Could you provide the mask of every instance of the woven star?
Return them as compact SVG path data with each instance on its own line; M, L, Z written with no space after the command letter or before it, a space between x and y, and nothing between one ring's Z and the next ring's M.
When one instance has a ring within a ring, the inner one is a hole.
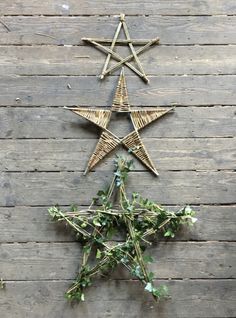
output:
M139 130L171 111L174 108L155 108L151 107L138 110L131 110L128 99L128 95L125 77L123 68L122 68L112 105L111 110L96 108L91 109L82 107L67 108L76 114L86 119L101 128L102 132L95 149L91 156L86 169L85 174L92 169L107 155L116 148L120 144L126 148L144 164L149 169L156 175L159 175L143 143L139 134ZM128 113L133 126L133 130L123 138L120 138L107 128L111 118L112 112Z
M82 40L88 42L93 45L98 49L107 54L107 56L100 77L102 79L107 75L112 73L116 70L120 68L121 66L125 65L129 68L146 82L149 81L146 75L139 59L138 55L155 44L159 44L159 38L148 40L131 40L127 25L125 21L125 15L121 13L120 17L120 21L117 28L113 39L88 38L82 38ZM116 51L115 53L115 48L116 44L127 45L132 53L124 58L120 56ZM126 39L118 39L120 33L122 28L123 28ZM118 61L114 66L109 67L109 63L111 58ZM145 45L140 47L136 52L133 45ZM129 62L134 60L136 64L136 67ZM110 48L103 45L104 44L110 44Z

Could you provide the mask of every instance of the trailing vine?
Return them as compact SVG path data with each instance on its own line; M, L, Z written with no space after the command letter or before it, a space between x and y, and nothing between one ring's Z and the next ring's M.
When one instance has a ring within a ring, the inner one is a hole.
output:
M194 211L187 205L176 212L170 211L150 200L143 198L139 193L133 193L131 197L128 197L125 186L128 178L128 174L132 168L133 162L120 157L116 157L114 176L107 190L100 190L88 209L79 210L73 206L70 212L64 212L57 206L52 207L48 210L53 219L60 222L65 222L75 231L77 239L83 244L83 255L80 270L73 284L66 292L66 297L70 300L85 301L84 290L92 284L92 278L98 274L105 275L117 266L116 265L121 264L136 278L144 285L144 289L152 294L155 300L168 296L168 291L166 285L154 286L154 274L147 269L147 264L153 261L152 257L144 254L146 247L152 244L147 238L159 233L163 236L173 238L182 224L192 225L196 220ZM118 231L125 232L123 241L119 242L115 242L115 236ZM118 194L118 206L114 204L116 194ZM94 257L97 263L91 265Z

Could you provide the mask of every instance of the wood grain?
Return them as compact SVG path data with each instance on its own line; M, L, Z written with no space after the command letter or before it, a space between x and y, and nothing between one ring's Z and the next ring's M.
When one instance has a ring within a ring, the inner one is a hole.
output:
M0 70L1 74L26 75L96 75L100 74L105 58L103 53L88 46L38 46L2 46L0 52ZM236 50L236 46L224 45L215 47L215 45L189 46L171 46L160 45L140 55L141 61L147 75L159 75L208 74L236 74L236 64L235 60ZM129 51L123 47L119 47L119 53L123 56L127 56ZM134 74L127 68L125 69L126 74ZM119 74L118 70L115 74Z
M100 80L96 77L84 76L69 76L52 77L48 76L18 77L9 77L0 78L0 89L2 93L0 97L0 106L16 105L19 106L72 106L76 105L83 106L110 106L114 95L114 88L117 84L117 76L109 77L105 82ZM131 106L158 106L183 105L187 106L192 105L236 105L236 75L214 76L188 76L167 76L149 77L150 81L150 85L143 85L142 81L134 76L126 78L129 95L129 99ZM69 84L74 89L67 89Z
M76 138L80 139L97 138L99 131L94 125L90 125L88 122L73 114L72 112L66 111L62 108L51 108L43 107L37 108L15 107L4 107L0 109L0 138ZM142 132L143 138L162 138L217 137L231 137L235 135L236 106L215 106L213 107L179 107L172 113L161 118L153 125L147 126ZM116 116L111 128L115 129L118 135L130 129L130 124L120 116Z
M80 140L76 139L38 140L10 140L0 140L0 170L5 171L82 171L94 150L99 139L87 139ZM192 138L185 139L149 138L142 138L143 142L159 171L164 170L214 170L227 169L235 169L236 143L235 138L200 138L196 139ZM127 151L120 146L105 158L99 165L99 170L112 170L114 158L115 154L123 154L128 156ZM148 170L139 161L135 160L135 170Z
M222 0L218 1L212 0L206 0L197 2L193 0L185 0L184 2L179 0L152 1L146 0L140 0L130 1L120 0L119 3L107 0L103 1L99 0L95 2L91 0L83 1L67 0L65 4L61 3L56 0L53 0L49 2L45 0L41 1L33 0L24 0L24 2L13 0L9 0L7 7L2 2L0 5L0 12L9 15L30 15L34 14L59 15L94 15L119 14L121 8L127 14L156 14L183 15L230 14L236 14L236 8L234 0Z
M28 205L32 206L43 205L52 205L56 204L65 205L69 205L73 203L84 205L90 205L90 198L93 198L100 189L106 187L111 179L111 171L97 171L92 172L85 176L80 172L36 172L2 173L0 176L0 206ZM144 196L157 201L162 204L185 204L186 202L190 204L225 204L235 203L235 172L231 171L162 171L158 179L147 172L140 172L138 177L135 172L130 174L130 180L128 186L129 192L138 192Z
M154 303L150 295L144 291L139 282L133 281L102 281L98 280L87 292L85 296L88 301L72 306L65 300L63 292L70 286L71 281L53 281L7 282L7 286L5 290L1 292L0 303L2 312L6 318L12 318L31 317L34 312L34 318L43 318L49 316L52 318L63 318L68 316L74 318L80 318L84 317L91 318L118 318L125 316L132 318L140 318L144 317L151 318L155 317L158 312L158 317L163 318L176 318L174 317L189 318L189 312L192 318L212 318L235 317L235 281L230 279L212 280L182 280L164 281L160 280L156 283L168 285L172 298L166 301Z
M74 241L75 238L72 232L62 224L59 224L52 221L47 211L47 207L28 207L18 206L20 207L0 208L0 226L1 230L0 235L0 241L5 243L20 242L30 242L34 241L39 242L57 242ZM225 205L217 206L208 206L203 205L199 206L193 206L193 208L196 212L196 216L198 219L194 226L188 229L184 228L176 236L175 240L180 241L192 240L199 241L236 241L235 227L236 221L235 205L229 206ZM172 210L176 210L179 208L171 206L168 208ZM61 207L65 210L69 207ZM224 225L222 227L222 221Z
M154 261L148 268L153 272L156 278L235 278L236 274L234 268L235 261L236 243L222 242L215 243L205 242L200 243L192 242L168 242L155 244L147 250L147 254L152 255ZM0 249L0 272L4 274L4 280L36 280L59 279L72 279L74 278L82 260L81 246L75 242L69 243L29 243L21 244L17 243L13 244L1 244ZM128 278L132 278L122 266L114 272L112 276L120 279ZM15 271L18 266L21 271Z
M0 45L31 45L35 44L60 45L82 45L81 37L93 37L112 38L116 28L119 18L118 16L88 16L58 17L36 16L5 16L3 19L12 32L8 32L2 25L1 30ZM236 44L236 16L226 16L221 16L135 16L127 17L127 23L130 33L131 38L142 39L149 39L159 37L161 44L181 45L184 44L190 45L203 44ZM152 49L154 55L158 52L158 47ZM92 47L91 50L96 50Z

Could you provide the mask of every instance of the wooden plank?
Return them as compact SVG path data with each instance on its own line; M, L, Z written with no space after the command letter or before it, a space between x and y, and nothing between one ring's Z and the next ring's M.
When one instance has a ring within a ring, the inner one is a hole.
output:
M0 70L1 74L30 75L94 75L100 74L105 57L103 53L88 46L2 46L0 52ZM147 75L167 75L172 74L176 75L191 74L236 74L236 69L235 57L236 53L236 46L217 46L217 50L214 45L200 46L166 46L160 45L154 50L149 50L140 57L143 66ZM123 56L127 56L127 51L124 47L120 47L118 52ZM126 69L126 74L134 74L128 69Z
M154 262L149 265L149 270L153 272L156 278L235 278L236 274L234 269L236 250L236 242L203 242L199 243L193 242L165 242L155 245L147 250L147 254L152 255ZM64 279L74 279L75 275L82 260L81 246L76 242L69 243L50 243L0 244L0 272L4 274L5 280L31 280ZM130 279L131 277L126 269L121 266L113 273L113 277ZM16 270L20 267L20 271Z
M0 170L7 171L83 171L85 163L93 152L99 139L84 139L80 140L76 139L38 140L10 140L4 139L0 141ZM234 138L201 138L195 139L191 138L185 139L170 139L164 138L160 139L146 138L142 139L155 165L158 166L159 171L164 170L212 170L229 169L233 170L235 168L236 142ZM114 152L111 155L104 159L98 170L113 170ZM140 163L135 161L135 170L141 171L147 169ZM120 146L116 151L116 153L128 155L127 150L122 150ZM119 137L124 137L126 133Z
M1 230L0 237L0 242L30 242L34 241L39 242L47 242L54 241L58 242L73 241L75 238L72 232L67 228L52 221L47 212L47 207L13 207L11 208L0 208L0 226ZM196 216L198 219L194 226L189 229L183 228L176 237L176 240L180 241L191 240L201 241L205 240L210 241L218 241L222 240L227 241L236 241L235 227L236 221L236 215L235 210L236 206L193 206L193 208L196 212ZM168 207L173 210L177 210L177 207ZM223 221L224 226L221 225Z
M137 318L152 318L157 316L161 318L174 318L178 317L185 318L212 318L235 317L235 280L188 280L158 281L159 284L167 284L170 291L171 299L155 303L149 294L144 291L140 283L135 281L119 281L109 280L105 282L99 280L85 293L86 301L82 303L72 306L65 300L63 293L69 287L71 282L65 281L7 282L7 286L5 290L1 291L0 304L4 318L15 318L30 317L34 312L34 318L46 318L49 314L51 318L66 317L107 318L118 318L122 317Z
M111 105L114 93L114 88L117 84L117 76L109 77L104 83L95 76L83 76L79 77L73 76L63 76L57 77L41 76L25 77L2 77L0 80L0 88L1 92L0 105L5 106L9 105L26 106L71 106L75 105L88 106L98 106ZM167 76L149 77L150 81L150 85L144 85L142 81L136 77L127 77L127 82L129 93L129 98L131 105L135 106L176 105L232 105L236 104L236 75L214 76ZM67 89L69 83L73 89Z
M236 14L236 6L234 0L219 0L221 1L209 0L200 1L188 0L183 1L177 0L154 1L144 0L136 0L131 2L129 1L122 0L117 3L109 0L97 1L95 2L91 0L84 1L68 0L64 3L59 3L57 0L53 0L49 2L45 0L40 1L34 0L24 0L24 2L13 0L9 0L6 7L5 3L0 3L0 10L1 14L12 15L37 15L35 14L43 15L90 15L94 14L96 15L119 14L121 8L127 14L131 14L136 15L140 14L183 15L227 14Z
M98 190L107 186L111 179L112 175L111 171L98 171L84 175L80 172L42 172L2 173L0 176L0 206L30 205L32 206L45 205L52 205L56 204L65 205L76 203L83 205L89 205L91 200L96 194ZM166 171L162 171L158 179L150 173L144 172L137 174L135 172L131 173L128 188L130 192L139 192L145 197L158 201L162 204L183 204L187 203L192 204L225 204L235 203L235 173L230 171ZM142 180L141 185L138 180Z
M0 108L0 138L92 138L96 138L100 131L93 125L88 124L85 120L62 108L57 109L41 107L40 108L10 107ZM160 119L154 124L146 127L142 132L143 138L159 138L218 137L231 137L235 135L235 119L236 107L232 106L217 106L213 107L178 107L174 113L165 116ZM117 135L123 131L127 131L130 126L128 122L123 120L119 115L115 120L114 128L118 128Z
M26 45L39 44L62 45L75 45L82 44L81 37L93 37L112 38L119 20L118 16L91 16L53 17L37 16L33 17L29 16L4 16L3 21L9 28L12 32L8 32L3 25L0 30L1 34L0 43L5 45L14 44ZM154 38L159 37L162 44L208 44L236 44L236 16L138 16L127 17L127 22L130 32L131 38L141 39ZM158 52L158 48L154 48L154 54Z

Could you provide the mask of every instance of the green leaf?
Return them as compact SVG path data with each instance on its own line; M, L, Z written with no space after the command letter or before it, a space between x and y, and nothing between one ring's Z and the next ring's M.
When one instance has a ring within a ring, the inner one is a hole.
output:
M96 257L98 259L100 259L102 254L102 252L98 249L97 248Z
M150 281L152 281L154 277L154 273L153 272L149 272L148 275L149 282Z
M0 282L0 289L4 289L6 284L5 283L1 277Z
M85 301L84 293L81 293L80 299L82 300L80 301Z
M175 235L171 229L169 229L165 232L164 237L172 237L172 239Z
M100 228L101 224L98 220L99 219L93 219L93 223L95 226L99 226Z
M145 287L145 291L146 290L152 293L153 289L153 287L152 283L148 282Z
M155 297L159 298L166 297L170 294L168 294L168 289L166 285L161 285L157 288L153 288L152 293Z
M70 207L71 212L75 212L78 211L78 206L76 204L72 204Z
M91 250L91 246L87 245L86 244L83 248L83 252L87 254L89 254Z
M135 192L132 193L132 198L135 199L137 199L139 196L139 194Z
M144 262L147 263L153 263L154 262L153 258L149 255L144 255L143 258Z
M106 192L103 190L99 190L97 193L98 196L101 196L106 195Z

